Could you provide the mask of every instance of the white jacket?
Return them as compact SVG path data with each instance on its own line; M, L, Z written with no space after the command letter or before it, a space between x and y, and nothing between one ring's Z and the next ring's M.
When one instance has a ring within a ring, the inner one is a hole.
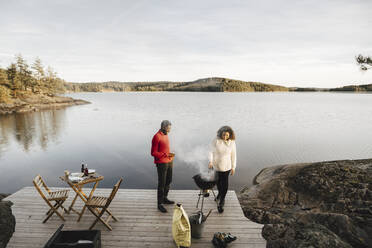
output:
M223 172L226 171L237 168L236 167L236 145L234 140L229 140L226 142L219 138L215 138L212 143L209 154L209 162L211 162L212 163L215 170Z

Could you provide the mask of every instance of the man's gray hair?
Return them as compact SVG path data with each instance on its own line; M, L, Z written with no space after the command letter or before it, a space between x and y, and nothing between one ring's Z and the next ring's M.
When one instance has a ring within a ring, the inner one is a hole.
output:
M165 129L167 126L171 126L172 125L170 121L166 120L163 120L161 123L161 129Z

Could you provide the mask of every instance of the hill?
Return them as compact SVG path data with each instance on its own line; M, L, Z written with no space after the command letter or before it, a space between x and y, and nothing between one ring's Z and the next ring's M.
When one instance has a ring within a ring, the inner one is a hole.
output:
M348 92L372 92L372 84L360 85L352 85L336 88L321 88L299 87L286 87L278 85L258 82L236 80L234 79L215 77L211 77L188 82L172 82L168 81L146 82L120 82L116 81L102 82L74 83L65 83L64 88L69 92L104 92L117 91L121 92L132 91L178 91L201 92L279 92Z
M290 91L290 89L282 86L257 82L249 82L225 78L213 77L211 78L206 78L188 82L171 82L167 81L151 82L107 82L99 83L95 82L85 83L65 83L66 90L72 92L79 92L83 91L92 92L121 91L188 91L195 92L199 91L216 92L251 92L260 91L258 92L267 91Z
M351 92L371 92L372 90L372 84L368 84L364 85L350 85L337 88L330 89L330 91L334 91Z

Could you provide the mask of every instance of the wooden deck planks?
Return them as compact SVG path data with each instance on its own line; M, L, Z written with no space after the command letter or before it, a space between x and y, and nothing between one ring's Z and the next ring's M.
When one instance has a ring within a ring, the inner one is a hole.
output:
M120 189L111 205L110 209L120 222L110 221L113 231L109 231L99 222L95 228L102 230L102 246L106 248L123 247L157 247L161 248L176 247L172 237L172 223L173 205L165 205L169 212L165 214L159 212L156 207L156 190L128 189ZM5 199L13 202L12 210L17 220L16 230L7 247L11 248L36 247L42 247L61 224L65 224L64 230L77 230L89 228L95 217L87 211L80 222L76 222L78 217L76 213L65 214L66 221L64 222L54 215L44 225L42 222L48 207L38 194L34 187L25 187ZM229 191L226 197L225 212L221 214L218 213L212 195L204 201L204 213L210 209L214 210L206 222L202 239L192 239L192 247L213 247L211 240L214 232L230 232L239 238L228 246L231 248L266 248L266 242L261 236L262 225L250 221L244 217L241 207L234 191ZM189 215L196 211L197 196L199 191L193 190L170 190L169 198L183 204L184 208ZM96 189L95 195L109 196L111 189ZM71 191L69 197L64 206L69 206L75 193ZM75 208L79 210L84 206L80 198L75 204ZM52 190L65 189L67 188L51 188ZM89 192L90 188L85 190Z

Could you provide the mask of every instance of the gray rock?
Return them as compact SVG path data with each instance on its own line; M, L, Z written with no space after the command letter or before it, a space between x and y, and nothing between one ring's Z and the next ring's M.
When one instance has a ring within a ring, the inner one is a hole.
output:
M12 213L11 209L12 203L9 201L0 201L0 248L5 248L7 245L15 230L15 223L16 223L14 215Z
M0 201L10 195L8 194L0 193Z
M252 187L244 188L239 194L239 199L246 217L254 221L265 224L262 235L268 242L268 247L372 247L372 159L364 160L347 160L297 164L277 166L263 169L254 179Z

